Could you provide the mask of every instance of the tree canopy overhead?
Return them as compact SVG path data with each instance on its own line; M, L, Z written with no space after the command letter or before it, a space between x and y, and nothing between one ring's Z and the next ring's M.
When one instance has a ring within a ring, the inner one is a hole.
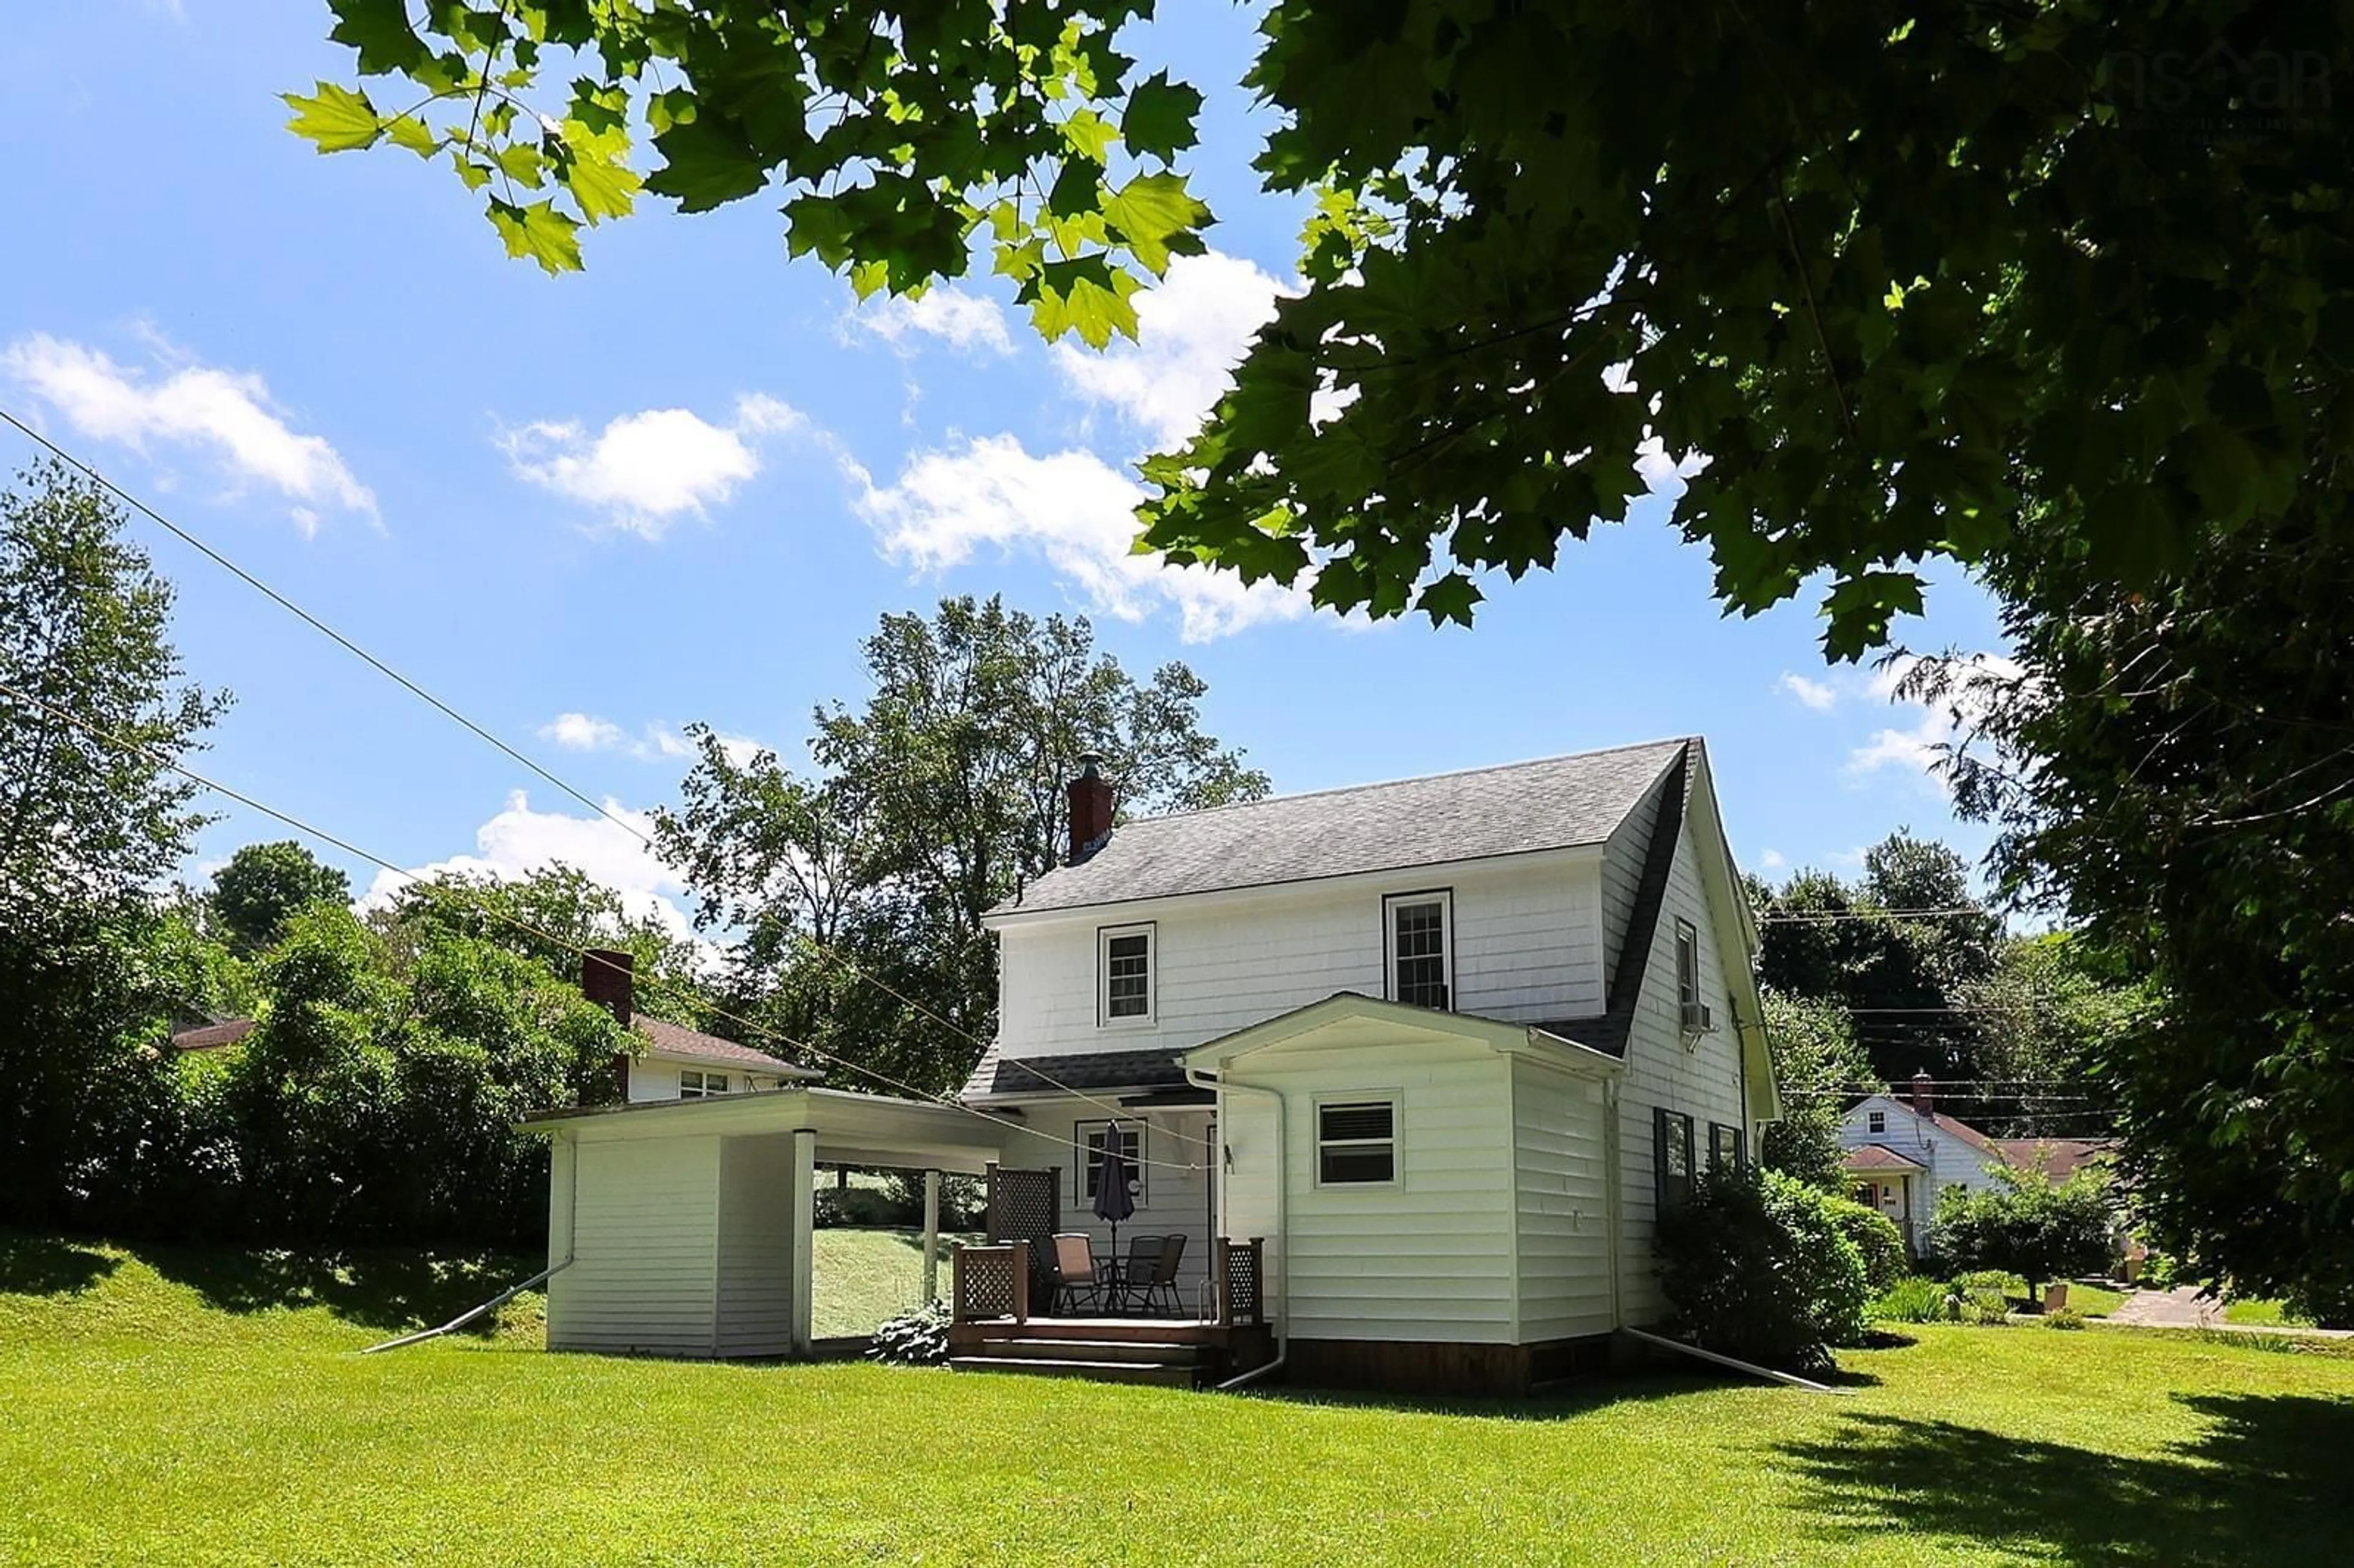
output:
M1483 572L1553 566L1562 538L1622 517L1664 455L1704 457L1678 519L1712 551L1722 602L1755 613L1826 572L1827 650L1852 657L1920 602L1924 558L1993 559L2023 520L2055 519L2101 579L2131 587L2189 557L2200 537L2284 514L2305 484L2342 494L2335 457L2354 429L2354 311L2338 282L2354 218L2346 116L2327 112L2327 90L2354 66L2354 21L2336 8L2240 0L2152 8L2060 0L1950 0L1909 9L1752 0L1493 6L1485 0L1275 0L1246 83L1278 113L1255 166L1270 190L1305 199L1300 277L1197 437L1147 464L1146 542L1175 558L1309 586L1323 606L1469 621ZM774 0L432 0L419 26L402 0L329 0L360 79L293 96L294 129L326 152L390 143L453 165L512 249L555 271L581 266L578 228L630 213L642 189L693 210L781 195L790 249L845 272L860 291L913 291L982 262L1013 281L1045 335L1134 333L1131 296L1210 227L1182 171L1201 94L1123 52L1151 0L784 3Z

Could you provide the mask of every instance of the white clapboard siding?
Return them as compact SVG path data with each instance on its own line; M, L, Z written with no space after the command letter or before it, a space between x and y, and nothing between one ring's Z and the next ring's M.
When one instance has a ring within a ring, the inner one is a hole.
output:
M1080 911L1068 919L1016 923L1002 928L1002 1051L1009 1057L1149 1048L1183 1050L1341 991L1384 995L1384 895L1444 887L1452 890L1455 1009L1517 1022L1597 1014L1605 1006L1601 890L1596 862L1545 859L1532 864L1479 864L1399 873L1380 885L1353 885L1342 891L1297 885L1240 901ZM1104 926L1146 921L1154 929L1153 1019L1149 1024L1103 1024L1097 1011L1097 930Z
M1529 1057L1516 1057L1512 1064L1512 1102L1516 1168L1515 1213L1518 1231L1520 1340L1531 1342L1609 1332L1612 1327L1606 1139L1607 1109L1601 1082L1570 1075Z
M1627 1322L1638 1326L1658 1320L1668 1309L1658 1286L1651 1246L1656 1217L1653 1112L1660 1105L1693 1118L1696 1162L1706 1166L1712 1122L1745 1128L1740 1043L1727 1001L1727 982L1699 872L1693 827L1689 815L1683 819L1653 941L1653 949L1630 1033L1621 1104L1623 1252L1622 1306ZM1714 1013L1713 1027L1687 1046L1679 1016L1674 926L1680 916L1696 928L1701 996Z
M1179 1234L1186 1237L1177 1287L1180 1306L1189 1313L1204 1308L1214 1228L1211 1189L1212 1168L1216 1157L1213 1118L1206 1109L1127 1109L1119 1112L1123 1126L1143 1125L1140 1172L1136 1213L1119 1227L1122 1253L1136 1235ZM1013 1166L1059 1171L1062 1230L1088 1234L1098 1258L1109 1256L1112 1227L1092 1213L1092 1200L1084 1193L1081 1127L1113 1119L1115 1107L1074 1098L1025 1106L1023 1130L1007 1134L1003 1163Z
M567 1163L575 1188L569 1206L573 1264L550 1279L547 1336L550 1349L709 1356L714 1352L721 1143L713 1138L574 1142Z
M791 1351L792 1268L792 1136L785 1134L726 1138L721 1140L716 1286L716 1353L724 1357L780 1356Z
M1509 1061L1486 1046L1452 1042L1416 1042L1320 1052L1267 1050L1237 1060L1233 1075L1283 1089L1288 1108L1288 1241L1279 1248L1273 1237L1273 1128L1262 1097L1231 1093L1226 1099L1235 1163L1226 1197L1230 1234L1269 1235L1270 1274L1288 1265L1288 1330L1302 1339L1511 1343L1515 1335L1514 1179ZM1320 1186L1316 1182L1315 1107L1319 1098L1359 1096L1394 1096L1397 1101L1397 1180L1384 1186Z

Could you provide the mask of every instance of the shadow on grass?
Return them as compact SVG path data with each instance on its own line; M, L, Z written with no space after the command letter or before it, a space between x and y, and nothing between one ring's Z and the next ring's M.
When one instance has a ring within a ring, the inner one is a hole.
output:
M2105 1567L2151 1563L2304 1563L2340 1561L2354 1531L2354 1490L2346 1481L2346 1455L2354 1446L2354 1400L2294 1395L2176 1395L2210 1425L2202 1437L2157 1457L2124 1457L2058 1443L2026 1440L1957 1423L1882 1414L1854 1415L1828 1439L1782 1445L1778 1451L1815 1493L1805 1503L1825 1519L1820 1532L1865 1553L1878 1537L1893 1552L1914 1532L1938 1532L1978 1542L1987 1547Z
M236 1314L319 1306L355 1325L390 1331L440 1325L538 1272L546 1265L539 1258L484 1248L378 1247L246 1250L224 1247L137 1245L129 1250L161 1277L196 1290L209 1307ZM487 1317L470 1328L477 1333L492 1332L493 1319Z
M34 1296L74 1295L89 1289L117 1269L121 1259L54 1237L0 1231L0 1292Z

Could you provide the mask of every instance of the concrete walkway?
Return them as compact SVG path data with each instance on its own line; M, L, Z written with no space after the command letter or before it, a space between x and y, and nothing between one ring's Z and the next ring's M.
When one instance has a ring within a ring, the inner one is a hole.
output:
M2224 1319L2222 1302L2200 1296L2196 1287L2179 1287L2167 1291L2136 1290L2104 1319L2112 1325L2174 1329L2206 1329L2240 1333L2344 1340L2354 1340L2354 1330L2323 1329L2294 1325L2260 1325L2232 1323Z

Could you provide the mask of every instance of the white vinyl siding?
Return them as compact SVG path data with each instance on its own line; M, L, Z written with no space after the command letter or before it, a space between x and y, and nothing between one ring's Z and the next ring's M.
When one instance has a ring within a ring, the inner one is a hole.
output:
M794 1139L788 1134L722 1139L715 1338L716 1353L724 1357L785 1355L791 1351L792 1259L792 1208L790 1201Z
M1121 1124L1142 1129L1139 1146L1142 1162L1134 1214L1119 1227L1122 1250L1138 1235L1180 1234L1186 1237L1179 1277L1179 1298L1189 1312L1205 1304L1212 1237L1210 1166L1215 1156L1209 1109L1172 1108L1142 1111ZM1102 1107L1072 1097L1026 1107L1023 1129L1007 1131L1003 1162L1010 1167L1057 1170L1063 1230L1088 1234L1098 1258L1109 1255L1110 1226L1093 1215L1083 1176L1088 1132L1099 1133L1108 1118ZM1264 1228L1236 1235L1269 1234Z
M1076 912L1069 920L1007 925L1000 930L1002 1003L1000 1038L1007 1057L1154 1048L1181 1051L1346 990L1378 998L1387 994L1384 894L1428 888L1430 876L1408 873L1388 889L1333 889L1298 885L1214 906L1162 906L1152 916L1152 1019L1149 1026L1107 1027L1103 1023L1097 911ZM1459 1012L1526 1022L1601 1013L1605 1005L1596 863L1557 860L1537 864L1450 868L1451 1007Z
M1520 1338L1524 1343L1609 1332L1612 1325L1606 1162L1607 1113L1602 1086L1522 1056L1512 1061L1513 1129L1517 1160L1515 1199L1518 1235Z
M550 1278L546 1340L551 1349L706 1356L714 1352L721 1145L716 1138L575 1143L566 1161L575 1191L552 1192L552 1210L570 1213L572 1265Z
M1625 1322L1638 1327L1658 1322L1668 1309L1658 1287L1651 1246L1656 1222L1654 1110L1663 1107L1693 1119L1695 1157L1704 1164L1706 1128L1711 1121L1747 1128L1738 1032L1723 1014L1727 984L1699 869L1693 823L1686 813L1674 851L1644 986L1637 1003L1628 1051L1620 1108L1621 1286ZM1693 927L1700 999L1718 1011L1721 1026L1694 1037L1682 1031L1675 948L1679 920ZM1656 798L1638 810L1648 820L1656 812Z
M1312 1051L1269 1049L1237 1060L1235 1077L1281 1087L1286 1095L1288 1245L1279 1249L1272 1236L1274 1129L1264 1096L1229 1093L1227 1234L1268 1235L1271 1276L1288 1251L1289 1333L1310 1339L1514 1343L1518 1268L1514 1246L1516 1190L1510 1061L1487 1046L1447 1040ZM1331 1185L1316 1181L1317 1106L1380 1098L1395 1099L1399 1141L1396 1181L1382 1184Z

